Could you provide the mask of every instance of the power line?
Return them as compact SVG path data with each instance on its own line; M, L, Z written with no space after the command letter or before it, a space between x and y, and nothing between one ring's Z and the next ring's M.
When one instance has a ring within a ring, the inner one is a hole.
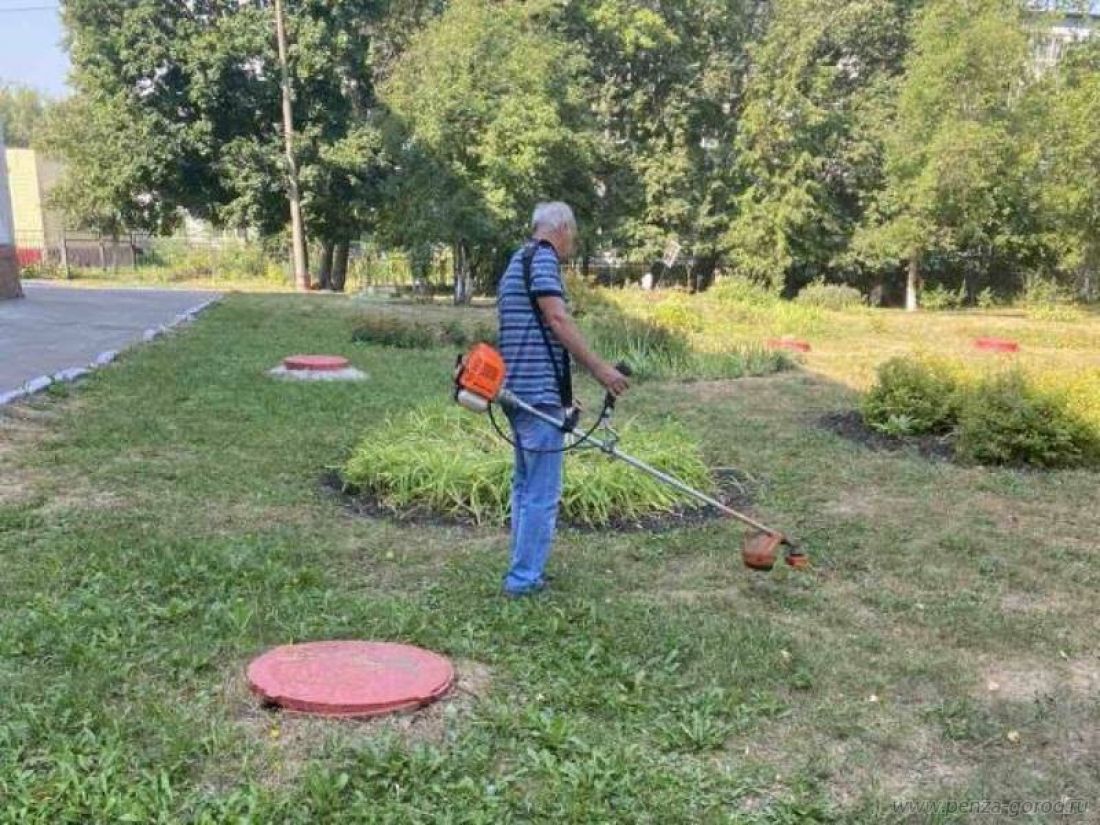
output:
M8 7L0 7L0 14L24 13L28 12L49 11L59 11L60 7L56 5L40 5L36 6Z

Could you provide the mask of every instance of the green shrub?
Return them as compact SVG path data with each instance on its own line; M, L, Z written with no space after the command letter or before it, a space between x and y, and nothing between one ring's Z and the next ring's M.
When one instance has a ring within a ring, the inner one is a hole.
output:
M980 291L977 297L977 304L980 309L992 309L998 305L998 299L991 287L987 287Z
M20 278L24 280L47 279L60 279L62 275L60 266L49 261L41 260L40 261L29 263L20 269Z
M905 435L948 432L955 425L957 417L957 386L955 378L943 362L905 357L896 357L880 365L877 371L877 382L863 398L861 410L865 422L874 429L893 435Z
M612 306L602 291L586 282L581 275L571 270L566 273L565 284L570 310L575 318L580 318L590 315L607 312Z
M426 349L446 346L465 347L476 342L495 343L497 335L496 326L484 320L469 325L458 319L448 319L436 324L432 324L411 320L398 315L383 313L372 313L360 317L353 328L352 341L358 343L369 343L407 349Z
M365 316L358 321L352 333L352 340L357 343L369 343L407 349L425 349L442 345L442 335L440 330L418 322L410 321L395 315L380 314Z
M1038 276L1031 276L1026 279L1021 303L1026 307L1031 308L1046 306L1066 305L1074 303L1074 296L1070 289L1054 280Z
M686 305L682 299L675 299L659 304L653 313L653 319L657 324L675 334L684 335L702 331L704 327L703 319L699 312L693 308Z
M513 459L511 447L494 432L486 420L452 404L430 406L390 419L363 439L344 467L344 480L377 497L384 505L400 511L418 510L490 524L502 524L507 520ZM571 523L593 526L635 520L693 506L693 502L642 473L589 449L570 454L562 501L562 516ZM675 426L641 427L625 421L621 430L626 450L702 489L711 489L713 484L697 443Z
M778 295L763 284L741 276L724 276L717 281L706 294L721 304L737 304L764 307L774 305L780 300Z
M922 308L933 311L960 309L966 303L966 292L965 285L961 286L956 292L940 285L934 285L921 291L920 298L920 304Z
M991 464L1026 465L1048 468L1100 465L1100 432L1071 412L1064 398L1043 393L1030 384L1025 375L1017 369L986 379L968 390L963 398L959 415L958 453L975 462Z
M801 305L818 307L829 310L840 311L860 307L865 303L862 294L857 288L842 284L827 284L823 280L818 279L804 287L796 297L796 302Z

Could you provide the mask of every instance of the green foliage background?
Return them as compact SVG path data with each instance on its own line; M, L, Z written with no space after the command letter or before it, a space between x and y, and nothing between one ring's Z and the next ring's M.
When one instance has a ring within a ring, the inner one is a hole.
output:
M290 60L304 205L310 236L328 245L366 237L429 262L432 251L450 247L457 281L488 289L537 199L569 199L581 214L585 252L653 264L671 238L682 242L696 287L709 285L719 265L790 296L812 281L840 282L897 299L907 271L972 302L1016 294L1028 277L1042 276L1087 296L1096 295L1100 264L1097 193L1100 37L1065 45L1052 66L1038 61L1055 24L1095 25L1074 3L1044 14L1017 0L686 0L673 4L588 0L569 2L287 0ZM184 210L220 224L277 233L286 224L277 66L268 4L204 0L196 8L144 0L69 0L63 10L72 43L74 97L53 111L35 137L45 149L68 160L69 179L55 197L76 224L110 233L121 226L169 230ZM21 122L38 117L23 100ZM0 110L18 103L8 92Z

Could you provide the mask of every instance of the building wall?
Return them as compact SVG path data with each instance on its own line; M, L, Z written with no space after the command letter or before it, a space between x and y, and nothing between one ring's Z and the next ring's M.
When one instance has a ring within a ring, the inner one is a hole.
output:
M15 235L15 245L20 248L42 248L46 240L41 191L40 190L36 153L32 149L7 148L6 155L13 212L13 219Z

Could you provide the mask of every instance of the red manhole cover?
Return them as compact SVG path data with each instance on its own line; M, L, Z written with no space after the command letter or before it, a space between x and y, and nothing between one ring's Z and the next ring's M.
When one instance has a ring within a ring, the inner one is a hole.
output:
M283 366L290 371L314 371L327 372L344 370L349 367L348 359L340 356L322 355L294 355L284 359Z
M974 346L978 349L987 351L1006 352L1018 352L1020 348L1017 342L1005 339L993 338L979 338L974 341Z
M801 352L811 352L811 346L808 342L794 339L783 338L781 339L771 339L766 342L769 349L786 349Z
M354 641L328 641L278 647L254 660L248 667L247 675L252 690L269 702L289 710L329 716L370 716L419 708L441 698L454 684L454 670L448 659L424 649L400 644Z

